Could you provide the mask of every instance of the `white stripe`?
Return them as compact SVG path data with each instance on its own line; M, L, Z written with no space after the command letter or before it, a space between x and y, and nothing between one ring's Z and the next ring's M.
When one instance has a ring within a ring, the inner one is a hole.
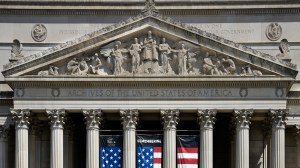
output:
M178 164L177 168L198 168L198 165L196 164Z
M178 153L178 158L180 159L185 158L194 159L198 159L198 154L196 153Z
M155 164L154 163L153 168L161 168L161 164Z
M162 154L159 152L154 152L154 158L162 158Z

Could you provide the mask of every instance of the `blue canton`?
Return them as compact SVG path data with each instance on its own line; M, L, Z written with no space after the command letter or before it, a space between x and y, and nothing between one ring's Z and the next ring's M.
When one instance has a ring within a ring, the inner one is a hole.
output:
M138 167L139 168L153 168L154 162L154 148L152 147L138 147L138 162L137 160L138 164L137 163Z
M100 150L100 168L121 168L122 166L122 152L120 147L101 147Z

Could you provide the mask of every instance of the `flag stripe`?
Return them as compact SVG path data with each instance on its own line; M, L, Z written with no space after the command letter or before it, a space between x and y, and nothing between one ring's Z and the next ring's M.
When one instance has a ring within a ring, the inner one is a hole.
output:
M187 158L198 159L198 153L178 153L178 158Z
M198 153L198 148L177 148L177 153Z
M154 158L162 158L162 153L159 153L155 152L154 154Z
M161 168L161 164L155 164L154 163L153 168Z
M154 158L154 163L161 163L161 158Z
M162 152L162 147L154 147L154 152Z
M198 165L192 164L178 164L177 168L198 168Z
M177 159L178 164L194 164L198 165L198 159L189 159L185 158L183 159Z

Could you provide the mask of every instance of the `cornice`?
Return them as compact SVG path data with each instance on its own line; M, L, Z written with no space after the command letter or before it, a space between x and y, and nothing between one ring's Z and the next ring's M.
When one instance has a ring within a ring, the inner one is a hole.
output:
M136 15L140 13L139 9L129 7L125 9L121 8L117 10L115 6L110 8L106 6L102 6L95 9L95 7L91 8L92 7L77 7L72 9L72 7L61 7L61 9L58 9L52 6L43 10L37 6L36 9L31 7L25 8L27 7L21 6L24 8L10 8L6 6L0 6L0 14L3 15L82 15L124 15ZM191 9L187 9L190 7L185 7L187 8L160 9L160 13L164 15L257 15L257 14L261 15L284 14L300 14L300 7L296 8L266 8L256 9L258 8L252 9L228 9L224 8L216 9L201 9L203 8L197 9L198 8Z
M117 87L126 87L147 88L158 87L162 88L177 87L192 87L196 88L203 87L246 87L244 88L253 87L282 87L289 88L294 80L285 78L278 79L266 78L183 78L168 78L165 77L161 78L124 78L100 78L102 79L96 78L68 78L70 79L62 78L43 78L37 81L26 79L28 78L23 78L23 80L17 80L19 79L7 81L12 88L37 87L49 87L53 88L58 87L104 87L108 88Z

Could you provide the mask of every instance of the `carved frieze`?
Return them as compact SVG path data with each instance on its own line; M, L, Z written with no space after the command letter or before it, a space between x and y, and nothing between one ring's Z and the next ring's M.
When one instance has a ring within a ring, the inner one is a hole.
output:
M100 109L93 109L89 110L83 110L84 117L86 121L86 127L87 129L91 129L95 128L98 129L102 119L102 117L101 119L102 113Z
M252 65L243 63L223 54L208 50L201 49L195 45L184 41L178 41L170 40L165 37L161 37L149 31L145 34L136 38L120 41L115 41L100 47L97 52L91 54L85 53L79 57L74 57L66 61L63 66L53 65L49 66L48 70L42 70L37 73L38 76L57 76L61 75L82 76L134 76L143 75L176 76L174 75L183 76L205 76L209 75L226 76L238 75L245 76L259 76L263 75L262 71L252 68Z
M126 110L120 110L120 113L123 126L123 129L135 129L138 121L138 110L136 109L128 109Z
M216 116L217 111L214 109L209 109L201 110L203 109L198 109L198 121L201 128L202 129L209 128L213 128L214 125L216 120L215 116Z
M58 128L62 129L65 123L65 110L61 109L57 110L59 109L53 109L51 110L46 110L48 117L49 121L50 119L51 128Z
M169 109L165 110L161 110L162 123L165 130L166 129L176 129L176 127L179 121L179 110L177 109Z
M30 120L30 111L27 109L11 109L11 114L13 115L13 119L15 123L15 127L18 129L19 128L23 128L27 129L29 128Z

